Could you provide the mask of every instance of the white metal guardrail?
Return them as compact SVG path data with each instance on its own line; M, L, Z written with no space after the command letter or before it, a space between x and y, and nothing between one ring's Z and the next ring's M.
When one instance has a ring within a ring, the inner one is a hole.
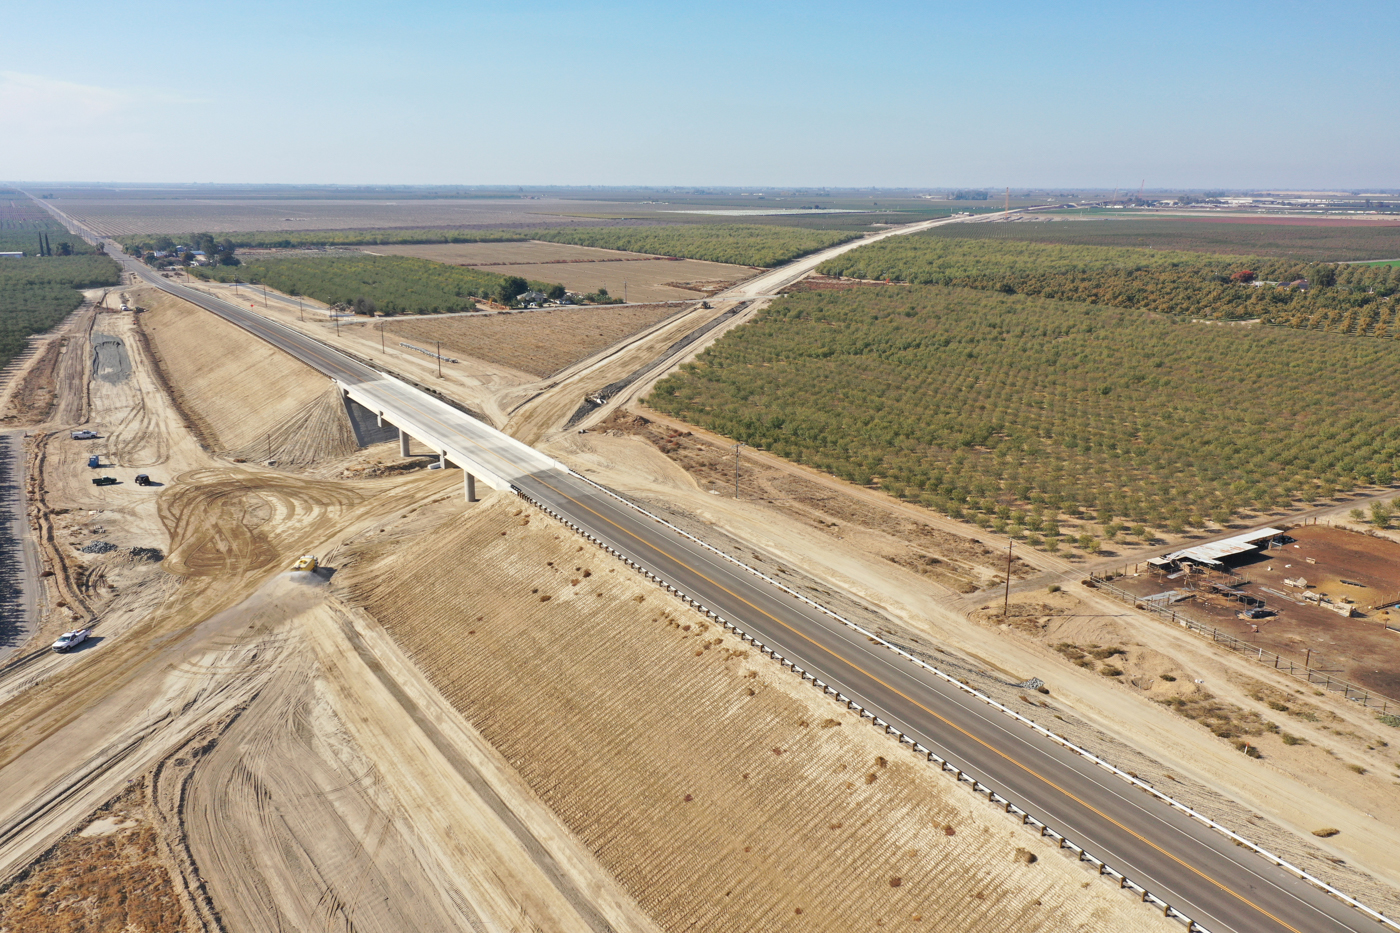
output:
M1268 850L1166 794L1147 783L904 650L862 626L846 618L575 471L569 470L572 476L828 616L1059 745L1098 766L1153 797L1380 923L1400 932L1399 923ZM1098 863L1100 874L1118 878L1121 887L1139 891L1144 901L1162 905L1164 915L1182 920L1190 930L1208 933L1205 928L1088 852L988 787L981 783L822 682L686 594L541 503L522 493L524 498L586 538L598 544L693 607L699 609L766 654L873 721L961 781L970 782L975 791L987 794L990 802L1002 804L1006 812L1021 815L1023 825L1039 826L1041 835L1056 838L1062 847L1076 850L1080 859Z

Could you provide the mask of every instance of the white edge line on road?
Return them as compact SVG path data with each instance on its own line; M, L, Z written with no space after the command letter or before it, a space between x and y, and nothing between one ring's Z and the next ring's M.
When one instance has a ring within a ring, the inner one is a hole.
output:
M1116 775L1125 781L1261 856L1292 874L1340 900L1349 906L1398 931L1400 924L1298 867L1130 774L926 662L854 622L849 620L774 579L575 471L569 470L572 475L636 511L754 575L795 598L840 622L908 661L928 671L947 683L984 702L1050 740Z

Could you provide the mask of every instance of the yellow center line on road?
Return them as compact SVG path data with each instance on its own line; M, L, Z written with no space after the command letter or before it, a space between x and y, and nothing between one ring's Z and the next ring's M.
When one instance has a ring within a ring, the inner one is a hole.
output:
M648 541L538 476L533 476L536 481L642 545L664 556L775 623L933 717L940 722L1008 762L1187 870L1260 913L1292 933L1303 933L1255 902L1125 825L1087 801L1014 757L964 729L886 681L822 644L804 632L783 621L684 561ZM534 475L515 464L499 452L464 434L471 443L500 460L515 471L528 476ZM436 427L446 430L451 428L406 399L400 403ZM307 351L318 360L339 369L344 368L313 351Z

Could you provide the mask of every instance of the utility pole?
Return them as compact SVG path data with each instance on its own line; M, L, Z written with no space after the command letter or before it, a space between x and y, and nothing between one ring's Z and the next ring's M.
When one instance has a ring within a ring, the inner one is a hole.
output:
M1009 185L1006 189L1004 209L1005 213L1009 216Z
M336 330L336 335L338 338L340 331L340 319L339 312L332 311L332 313L335 324Z
M734 483L736 501L739 497L739 489L740 449L746 445L741 442L733 445L735 456Z
M381 349L382 353L386 353L385 345L384 328L385 324L382 320L379 327L381 331Z
M302 322L304 322L304 309L302 303L301 297L299 295L298 297L299 317Z
M1014 538L1008 538L1008 553L1005 586L1003 617L1004 622L1008 620L1009 616L1009 590L1011 577L1012 559L1012 550L1014 543Z
M442 370L441 366L442 360L440 351L441 347L440 341L436 341L436 353L438 364L438 374L439 378L442 378Z
M627 303L627 284L628 284L626 280L624 280L624 303Z
M268 306L266 287L265 283L262 283L262 288L264 300L264 306L266 310Z

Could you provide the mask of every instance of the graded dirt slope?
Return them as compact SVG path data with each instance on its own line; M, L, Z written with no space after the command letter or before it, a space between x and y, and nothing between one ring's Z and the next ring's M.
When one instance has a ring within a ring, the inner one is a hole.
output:
M133 297L148 310L137 318L167 384L201 441L218 455L249 460L275 459L283 466L307 464L317 459L348 455L356 450L354 435L333 384L327 378L227 322L151 287Z
M851 713L543 516L502 497L472 512L418 532L409 547L390 529L352 543L336 582L380 620L414 660L665 930L797 930L1166 930L1173 926L1087 873Z

